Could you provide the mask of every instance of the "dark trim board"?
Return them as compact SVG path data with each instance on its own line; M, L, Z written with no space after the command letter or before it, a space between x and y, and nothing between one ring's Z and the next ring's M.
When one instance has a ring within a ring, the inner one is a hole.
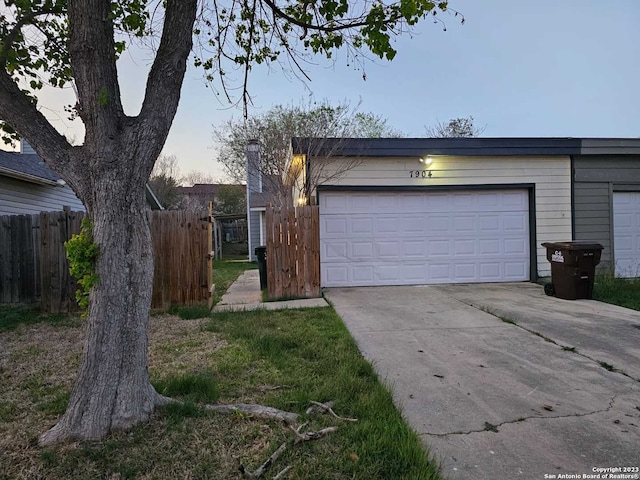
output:
M634 184L625 184L613 183L613 192L640 192L640 183Z
M413 186L409 185L395 186L346 185L320 185L317 187L318 197L321 191L444 191L451 190L455 191L466 190L503 190L526 189L534 188L536 184L530 183L516 183L512 184L486 184L464 185L419 185Z
M536 208L536 195L534 183L523 183L519 184L493 184L459 185L417 186L381 186L347 185L343 186L339 185L319 185L317 188L317 204L320 205L320 197L323 191L378 191L382 192L405 191L419 191L423 192L436 191L461 191L498 190L527 190L528 194L530 255L530 268L529 281L534 282L538 281L537 264L537 253Z
M325 139L293 137L291 141L293 154L305 154L312 157L332 156L353 157L403 157L431 155L470 156L537 156L582 155L586 156L599 155L640 155L640 139L636 138L520 138L511 137L493 138L484 137L454 138L336 138Z
M539 278L537 268L537 233L536 210L536 199L535 184L529 184L527 188L528 192L529 208L529 223L530 245L530 282L537 282Z
M570 155L570 184L571 206L571 236L572 240L575 240L576 231L575 216L575 180L575 159L574 155Z

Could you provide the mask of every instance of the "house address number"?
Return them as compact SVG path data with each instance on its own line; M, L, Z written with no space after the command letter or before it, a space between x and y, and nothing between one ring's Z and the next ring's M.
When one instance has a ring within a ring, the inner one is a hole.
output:
M411 170L409 171L410 175L410 178L429 178L433 175L432 174L430 170Z

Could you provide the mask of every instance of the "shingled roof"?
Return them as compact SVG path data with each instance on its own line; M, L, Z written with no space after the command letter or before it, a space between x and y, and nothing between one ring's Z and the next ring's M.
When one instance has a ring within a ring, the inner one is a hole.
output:
M26 181L30 181L38 183L55 184L60 178L57 174L50 169L41 159L37 154L25 154L0 150L0 174L19 178Z

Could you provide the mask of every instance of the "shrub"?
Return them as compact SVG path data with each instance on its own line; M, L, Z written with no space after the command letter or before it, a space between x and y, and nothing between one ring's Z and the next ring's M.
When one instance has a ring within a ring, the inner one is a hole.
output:
M95 263L99 252L98 245L93 242L92 229L93 225L87 218L83 218L80 233L73 236L69 241L65 242L66 254L69 261L71 275L76 278L78 285L78 289L75 293L76 299L80 308L85 311L89 308L89 293L91 289L98 281L98 277L95 271Z

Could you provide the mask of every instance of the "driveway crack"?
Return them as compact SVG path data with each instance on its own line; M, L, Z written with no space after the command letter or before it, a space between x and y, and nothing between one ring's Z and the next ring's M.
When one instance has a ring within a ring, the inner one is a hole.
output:
M452 435L467 435L475 433L482 433L489 432L498 433L501 426L512 424L521 423L530 420L540 419L545 420L586 417L596 414L608 412L612 409L616 399L620 395L616 393L611 399L606 408L595 410L590 412L569 414L563 415L549 416L533 415L525 417L521 417L515 420L508 420L495 425L485 421L484 424L484 428L480 429L464 431L456 431L444 433L437 433L423 432L418 435L421 436L446 437Z
M578 355L597 364L603 368L611 372L620 374L636 382L640 383L640 379L634 377L628 374L624 371L608 363L591 357L579 351L574 347L562 344L534 330L524 327L513 320L502 316L497 312L493 311L487 307L481 307L470 304L470 305L498 318L504 322L515 326L529 333L537 336L548 342L560 347L565 351Z

